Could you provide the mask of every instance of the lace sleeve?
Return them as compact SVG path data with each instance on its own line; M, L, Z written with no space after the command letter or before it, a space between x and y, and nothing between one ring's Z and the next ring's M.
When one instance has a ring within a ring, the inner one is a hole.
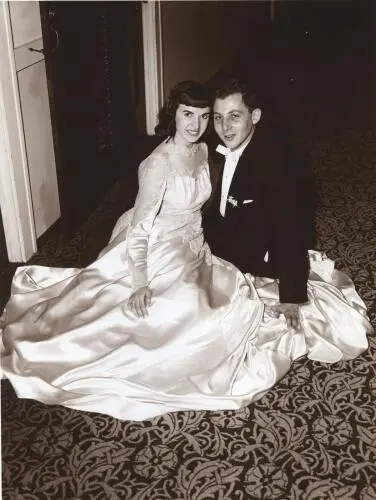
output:
M147 264L147 256L149 235L155 219L161 205L166 186L166 174L167 168L165 159L161 156L152 156L143 161L139 168L139 189L135 203L133 216L128 236L128 264L130 269L132 280L132 286L134 290L142 287L148 285Z

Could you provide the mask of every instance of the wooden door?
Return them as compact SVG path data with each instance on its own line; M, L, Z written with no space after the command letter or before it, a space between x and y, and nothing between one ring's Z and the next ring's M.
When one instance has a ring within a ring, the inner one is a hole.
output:
M27 175L29 182L31 195L35 234L37 239L60 218L60 211L53 140L51 125L49 101L42 37L41 23L38 3L31 1L9 2L9 9L12 32L14 56L23 133L27 163Z
M6 243L3 225L1 210L0 211L0 269L9 263L8 258L7 252Z
M139 2L61 2L40 2L43 35L48 77L62 218L67 233L72 232L102 200L112 184L124 174L127 168L129 151L137 134L137 108L139 104L139 65L142 60L142 30L141 7Z

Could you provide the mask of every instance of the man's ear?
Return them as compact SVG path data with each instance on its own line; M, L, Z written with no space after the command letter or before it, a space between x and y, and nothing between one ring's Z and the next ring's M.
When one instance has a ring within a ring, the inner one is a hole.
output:
M261 117L261 109L259 108L254 108L251 114L251 118L252 122L254 125L258 123Z

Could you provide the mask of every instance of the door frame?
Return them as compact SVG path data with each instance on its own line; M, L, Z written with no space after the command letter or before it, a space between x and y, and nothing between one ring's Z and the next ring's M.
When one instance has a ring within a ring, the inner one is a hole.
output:
M142 3L143 46L144 52L144 71L145 93L146 125L146 130L148 135L154 135L154 129L157 123L158 112L162 105L164 98L163 69L162 32L161 11L161 4L160 0L149 0Z
M9 262L26 262L37 250L37 245L28 166L19 93L12 34L9 6L8 2L0 2L0 139L0 203Z
M9 7L8 2L0 2L0 157L0 204L3 220L9 262L26 262L37 250L37 245L27 158L14 53ZM161 4L159 0L150 0L142 3L142 12L146 113L147 134L153 135L157 119L157 115L163 100L163 66L161 16Z

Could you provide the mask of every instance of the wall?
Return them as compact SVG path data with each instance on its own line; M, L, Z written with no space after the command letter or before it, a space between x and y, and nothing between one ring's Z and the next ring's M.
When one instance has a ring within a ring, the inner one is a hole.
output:
M186 79L192 79L205 82L219 69L227 63L236 53L240 45L247 42L249 34L253 26L263 20L268 20L270 15L270 7L269 2L261 2L195 1L190 2L172 1L162 1L161 6L161 12L164 90L165 96L171 87L179 81ZM252 51L249 47L250 57L252 57Z

